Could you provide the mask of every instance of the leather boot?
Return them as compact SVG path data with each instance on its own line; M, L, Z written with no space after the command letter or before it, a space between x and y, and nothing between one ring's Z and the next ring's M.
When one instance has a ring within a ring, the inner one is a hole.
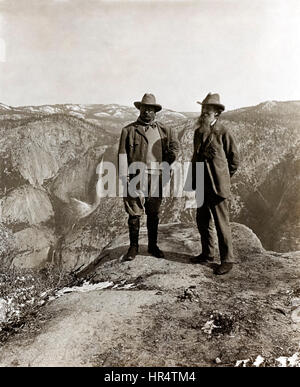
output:
M148 252L154 256L158 258L163 258L165 254L161 251L157 245L157 241L158 227L159 219L157 215L148 215L147 218L148 239Z
M193 263L197 264L213 262L214 261L214 257L211 257L206 255L202 253L201 254L197 256L191 257L190 262Z
M223 275L231 271L233 267L233 263L229 262L222 262L220 266L218 266L215 272L216 275Z
M140 221L140 217L134 216L130 216L128 220L129 232L130 242L130 246L124 258L125 261L130 261L134 259L138 253L138 243L139 237Z

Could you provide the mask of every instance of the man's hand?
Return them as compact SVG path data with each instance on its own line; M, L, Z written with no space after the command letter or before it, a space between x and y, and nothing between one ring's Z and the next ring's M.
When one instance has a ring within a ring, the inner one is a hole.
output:
M203 152L203 155L205 159L213 159L215 157L216 153L216 150L211 144L205 148Z

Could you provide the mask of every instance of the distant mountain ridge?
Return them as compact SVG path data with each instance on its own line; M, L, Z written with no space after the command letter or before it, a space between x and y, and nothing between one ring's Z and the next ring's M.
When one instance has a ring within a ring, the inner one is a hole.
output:
M52 114L57 113L78 112L84 114L104 113L108 113L110 115L114 115L117 111L121 112L122 110L128 112L136 113L137 109L133 106L123 105L117 103L101 104L78 104L74 103L54 104L33 105L15 106L11 106L0 102L0 113L4 111L10 110L12 114L15 112L26 112ZM268 100L258 104L230 110L223 114L232 113L238 113L238 112L255 110L256 112L263 111L267 111L274 112L279 110L282 113L287 113L289 110L288 106L298 108L300 105L300 100L292 100L284 101ZM184 112L179 112L169 109L162 109L176 114L181 115L197 114L197 111L191 112L192 111Z
M14 120L36 115L64 114L87 120L87 121L95 124L106 125L106 128L113 131L117 123L119 128L120 125L135 121L138 115L138 111L135 107L131 107L115 104L89 104L85 105L81 104L62 104L33 106L26 106L12 107L4 104L0 104L0 119L10 119ZM163 111L157 117L164 120L185 119L188 117L183 113L179 113L168 109L163 109Z

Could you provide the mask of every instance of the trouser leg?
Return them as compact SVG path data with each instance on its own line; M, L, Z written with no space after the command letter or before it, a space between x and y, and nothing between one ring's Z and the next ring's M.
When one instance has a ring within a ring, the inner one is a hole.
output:
M130 246L138 248L139 243L139 237L140 221L140 217L138 216L133 216L129 215L128 222L129 230Z
M162 201L162 179L161 175L153 175L149 174L148 179L148 196L145 200L145 212L147 216L148 243L148 247L157 247L157 239L159 219L159 214L160 208Z
M162 199L160 198L147 198L145 202L145 210L147 217L148 242L148 246L156 246L157 244L158 227L159 221L159 211L161 204Z
M144 211L143 205L142 201L140 197L133 197L129 195L123 198L125 209L129 216L128 221L129 234L130 242L130 246L138 248L139 233L140 225L140 216L143 215Z
M197 208L196 219L198 229L200 234L202 247L202 255L209 257L214 257L215 251L214 247L213 226L213 221L211 211L206 201L201 207Z
M216 199L215 203L211 207L215 223L218 238L218 242L220 254L221 262L232 263L234 262L234 257L233 252L231 231L230 227L229 218L228 203L227 199L219 198L221 199Z

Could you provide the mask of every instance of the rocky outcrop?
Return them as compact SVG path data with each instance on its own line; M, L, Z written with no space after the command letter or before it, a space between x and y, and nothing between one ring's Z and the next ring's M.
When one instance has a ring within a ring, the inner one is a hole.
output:
M63 266L73 270L81 272L85 275L93 271L98 264L105 257L110 256L111 251L117 250L121 256L127 251L129 243L129 238L126 224L127 216L124 214L122 218L117 220L119 209L116 210L116 204L112 202L112 204L109 208L112 220L115 215L114 222L115 228L112 234L105 232L105 226L101 225L101 219L92 218L86 220L79 228L75 227L66 237L62 246L60 258ZM170 247L170 241L173 241L172 249L177 250L175 240L178 240L178 250L182 244L185 251L182 257L186 257L187 261L192 255L198 255L201 251L201 244L199 234L195 224L172 223L159 225L159 244L166 252ZM254 255L262 253L265 251L258 237L246 226L236 223L231 223L233 242L234 255L238 262L244 260L250 259ZM145 226L140 230L140 244L143 250L143 245L147 246L147 230ZM217 236L214 231L214 238L216 258L219 259ZM104 281L105 274L101 273L101 277ZM98 236L101 229L101 240ZM182 255L179 249L178 256ZM113 234L116 239L111 239ZM115 276L120 276L117 272ZM115 211L113 215L112 210Z
M299 252L280 254L263 250L256 236L245 226L233 224L234 243L237 263L231 272L222 277L212 274L216 263L205 265L194 265L189 262L191 256L200 253L199 236L194 226L183 224L167 224L159 226L159 243L165 252L165 259L159 259L148 255L146 228L141 230L141 245L139 255L131 262L123 262L122 257L127 249L128 238L126 234L116 236L106 248L106 253L97 265L90 266L94 284L85 283L80 287L62 289L54 300L43 307L39 317L34 322L38 328L19 332L16 340L12 339L1 347L0 366L189 366L230 367L245 363L249 366L279 366L284 359L293 357L295 365L300 337L299 312L299 295L300 257ZM292 365L292 360L285 362Z
M261 242L255 233L251 229L244 225L236 223L231 223L232 236L233 240L234 252L235 256L239 257L240 260L245 259L250 259L251 255L254 254L263 253L264 249Z

